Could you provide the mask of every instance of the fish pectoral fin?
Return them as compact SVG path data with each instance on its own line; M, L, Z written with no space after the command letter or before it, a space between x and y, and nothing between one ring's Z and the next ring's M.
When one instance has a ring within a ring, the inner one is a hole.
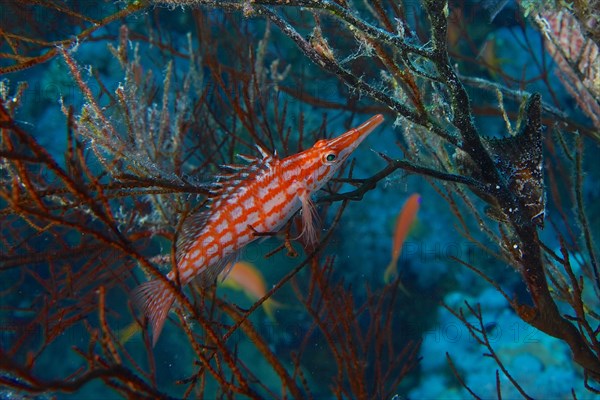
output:
M307 190L302 190L299 196L301 201L302 227L302 231L300 236L303 236L308 244L313 245L318 242L318 233L319 217L315 205L311 198L311 193Z

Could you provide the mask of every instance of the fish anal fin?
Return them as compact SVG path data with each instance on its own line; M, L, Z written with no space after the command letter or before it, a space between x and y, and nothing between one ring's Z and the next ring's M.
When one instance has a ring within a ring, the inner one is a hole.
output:
M216 275L220 278L221 282L225 280L238 260L240 254L236 252L227 257L227 262L229 262L229 264L224 266L223 269Z
M200 286L205 288L208 287L214 283L218 277L223 281L231 270L238 258L239 254L238 252L234 252L221 258L221 259L209 266L194 278L194 282Z
M148 319L152 328L153 346L157 343L170 309L174 302L175 297L171 290L168 288L166 283L161 280L152 280L142 284L134 290L131 296L133 304L144 313Z

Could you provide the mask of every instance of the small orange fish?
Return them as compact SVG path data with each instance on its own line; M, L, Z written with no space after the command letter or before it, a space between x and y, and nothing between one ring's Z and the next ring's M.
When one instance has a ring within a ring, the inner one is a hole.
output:
M312 148L282 159L257 145L263 158L239 155L250 164L224 166L231 174L219 176L214 185L215 191L209 210L192 214L184 223L176 243L177 274L183 287L193 279L205 286L211 285L225 267L232 264L243 247L258 238L257 232L275 232L301 208L304 234L308 242L317 243L316 212L311 196L331 179L343 163L364 139L385 119L380 113L358 127L332 139L317 141ZM152 328L154 345L158 339L169 311L176 297L164 281L156 279L140 285L133 293L132 299L148 318ZM176 276L175 270L165 276L173 282Z
M387 284L396 278L398 274L397 269L397 263L402 250L403 245L416 216L420 206L421 198L419 194L412 194L405 202L397 218L393 240L392 255L392 259L390 263L387 267L384 273L384 282ZM402 290L407 293L405 289L401 286Z
M139 324L134 320L126 327L118 332L117 336L118 340L121 345L124 345L132 339L137 333L141 331L141 328Z
M264 278L260 271L253 265L244 261L235 263L221 284L221 286L229 287L242 290L251 300L255 301L263 297L267 292L267 286ZM269 297L262 305L266 314L270 320L275 321L273 308L279 304Z

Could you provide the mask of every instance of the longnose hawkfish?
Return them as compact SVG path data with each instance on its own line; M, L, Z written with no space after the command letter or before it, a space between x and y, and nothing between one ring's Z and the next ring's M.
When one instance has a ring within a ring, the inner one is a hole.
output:
M177 271L170 271L165 278L175 283L177 277L182 287L186 285L193 279L206 286L211 284L227 265L232 265L240 251L247 244L259 238L258 232L275 232L300 209L302 209L302 234L308 242L316 243L317 237L315 225L316 212L311 196L331 179L342 164L364 139L385 119L380 114L374 116L360 126L332 139L319 140L309 149L282 159L257 145L262 157L239 156L249 164L224 166L232 173L216 179L215 194L207 211L196 212L188 217L183 224L176 242L176 259ZM153 346L157 341L175 297L173 290L164 280L156 279L142 284L133 292L132 299L148 318L153 331Z

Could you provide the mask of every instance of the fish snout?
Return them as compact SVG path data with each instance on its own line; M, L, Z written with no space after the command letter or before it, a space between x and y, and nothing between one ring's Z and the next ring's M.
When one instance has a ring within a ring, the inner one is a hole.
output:
M377 114L359 126L329 141L327 147L333 151L338 152L338 160L342 161L350 155L371 132L385 120L382 114Z

